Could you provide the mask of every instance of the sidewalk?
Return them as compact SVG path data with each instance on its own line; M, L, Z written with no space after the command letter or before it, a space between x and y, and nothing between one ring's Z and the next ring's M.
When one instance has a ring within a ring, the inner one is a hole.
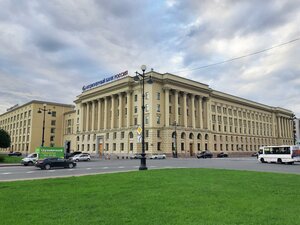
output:
M20 163L0 163L0 167L4 167L17 166L22 166L22 164Z

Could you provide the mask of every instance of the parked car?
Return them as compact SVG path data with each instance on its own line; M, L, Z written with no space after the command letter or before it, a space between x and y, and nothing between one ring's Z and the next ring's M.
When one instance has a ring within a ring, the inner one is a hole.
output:
M22 156L22 153L20 152L12 152L8 153L8 156Z
M33 166L37 159L37 153L33 153L31 154L30 154L26 157L21 160L21 164L25 165L23 166L29 166L27 165L32 166Z
M206 150L207 151L202 151L202 152L197 154L197 158L199 159L200 158L212 158L213 156L213 155L210 151Z
M133 154L135 155L131 155L130 158L131 159L141 159L142 158L141 154Z
M166 155L164 154L154 154L149 157L151 159L166 159Z
M88 153L80 153L82 154L78 154L72 157L71 159L77 162L80 161L90 161L91 159L90 154Z
M76 152L68 153L66 155L67 160L68 158L75 157L73 156L83 153L80 151L74 151Z
M68 159L58 158L46 158L42 160L37 160L35 164L36 167L40 167L39 168L48 170L54 167L71 168L75 167L76 165L77 164L73 161Z
M225 152L221 152L218 154L217 155L218 158L223 158L228 157L228 154L224 153Z

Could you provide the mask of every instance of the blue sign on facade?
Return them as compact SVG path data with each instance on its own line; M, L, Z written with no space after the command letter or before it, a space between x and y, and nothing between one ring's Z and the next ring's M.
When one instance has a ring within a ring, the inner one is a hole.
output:
M104 78L104 79L88 85L83 86L82 89L83 92L99 86L103 85L103 84L111 82L118 79L122 78L126 76L128 76L128 71L125 71L120 73L107 78Z

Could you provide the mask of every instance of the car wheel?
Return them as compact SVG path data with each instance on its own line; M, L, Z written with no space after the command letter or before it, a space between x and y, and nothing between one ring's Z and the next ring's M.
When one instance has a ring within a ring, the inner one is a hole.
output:
M281 158L279 158L278 160L277 158L277 163L283 164L281 163L283 163Z
M47 170L51 169L51 165L49 164L47 164L43 167Z
M88 158L87 161L90 161L90 158Z
M69 166L69 168L73 168L74 167L73 163L70 163Z
M33 165L33 161L32 163L31 161L27 163L27 165L32 166Z
M261 163L266 163L264 159L265 158L262 158L260 159Z
M80 160L77 159L74 161L78 162Z

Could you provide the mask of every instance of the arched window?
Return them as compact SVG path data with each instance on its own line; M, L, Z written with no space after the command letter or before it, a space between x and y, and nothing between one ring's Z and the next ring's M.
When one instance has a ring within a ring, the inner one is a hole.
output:
M209 138L208 134L205 134L205 140L208 140Z
M201 135L200 132L197 136L197 139L201 140Z
M184 132L182 132L181 135L181 139L185 139L186 136Z
M194 137L193 133L190 133L189 135L189 139L193 139Z

